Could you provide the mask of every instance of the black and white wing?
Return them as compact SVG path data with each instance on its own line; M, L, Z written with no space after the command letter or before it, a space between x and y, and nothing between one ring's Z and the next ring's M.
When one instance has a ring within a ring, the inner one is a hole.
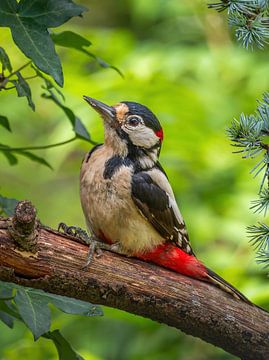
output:
M143 171L133 175L132 180L132 198L135 204L144 217L149 221L162 237L169 241L173 242L184 251L189 254L193 254L190 244L185 224L180 213L173 195L172 191L166 191L171 189L167 178L157 167L154 171ZM161 177L161 183L155 180Z

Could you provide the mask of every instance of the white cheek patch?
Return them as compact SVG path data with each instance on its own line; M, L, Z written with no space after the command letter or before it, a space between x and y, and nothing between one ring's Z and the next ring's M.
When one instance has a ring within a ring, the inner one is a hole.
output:
M159 139L156 135L153 130L143 125L144 126L137 127L133 129L124 128L126 129L123 129L127 132L132 143L137 146L146 148L150 148L156 144L159 140Z

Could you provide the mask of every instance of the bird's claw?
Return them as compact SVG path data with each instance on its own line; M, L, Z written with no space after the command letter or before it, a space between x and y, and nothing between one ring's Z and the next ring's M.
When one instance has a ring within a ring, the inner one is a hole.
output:
M107 250L118 254L125 255L126 255L121 246L120 243L114 243L110 245L101 241L96 237L93 235L90 237L91 241L88 252L86 264L83 267L83 269L87 269L87 268L90 264L92 262L94 255L99 258L102 254L102 250Z
M103 244L100 241L96 240L95 236L91 236L90 239L90 244L88 252L87 257L86 263L84 264L83 269L86 270L91 263L94 257L95 254L97 256L95 257L100 257L102 255L102 251L101 248ZM104 245L106 245L105 243Z
M85 265L81 268L86 271L92 261L94 257L94 255L99 258L102 254L102 250L106 250L111 251L118 254L125 254L121 247L119 243L114 243L111 245L103 242L94 235L90 235L84 230L78 227L74 226L68 226L64 223L61 222L58 226L58 231L70 236L74 237L76 239L81 243L89 245L89 250L87 255L87 259Z
M79 240L83 243L90 244L91 240L91 238L87 233L87 232L79 227L73 226L67 226L65 223L61 222L58 226L58 231L70 236L74 237Z

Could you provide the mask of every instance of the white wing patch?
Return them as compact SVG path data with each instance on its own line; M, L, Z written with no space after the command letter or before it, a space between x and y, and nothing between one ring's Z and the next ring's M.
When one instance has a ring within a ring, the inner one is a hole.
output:
M169 206L172 207L174 213L179 223L180 224L185 225L184 222L183 218L178 207L176 202L174 198L173 200L168 193L167 195L169 196Z
M148 173L156 184L165 191L168 197L169 201L169 205L168 205L172 210L179 224L180 228L174 227L178 235L178 239L174 239L171 235L170 240L178 241L177 242L180 247L184 247L187 252L190 253L192 252L191 246L188 243L189 241L186 227L183 218L176 202L174 194L170 184L167 178L166 177L160 170L156 169L151 169L153 170L148 171Z
M177 204L175 198L173 191L169 182L165 175L159 170L157 169L153 169L149 171L148 172L148 173L154 182L162 189L167 193L169 201L169 207L171 207L179 223L180 224L184 225L184 221Z

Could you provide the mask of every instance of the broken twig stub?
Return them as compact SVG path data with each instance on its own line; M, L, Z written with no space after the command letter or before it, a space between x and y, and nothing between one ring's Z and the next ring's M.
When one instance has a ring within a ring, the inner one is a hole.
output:
M39 223L36 217L36 210L30 201L25 200L21 201L17 204L13 218L12 218L8 227L8 231L11 236L19 247L26 251L36 252L37 245L38 229Z

